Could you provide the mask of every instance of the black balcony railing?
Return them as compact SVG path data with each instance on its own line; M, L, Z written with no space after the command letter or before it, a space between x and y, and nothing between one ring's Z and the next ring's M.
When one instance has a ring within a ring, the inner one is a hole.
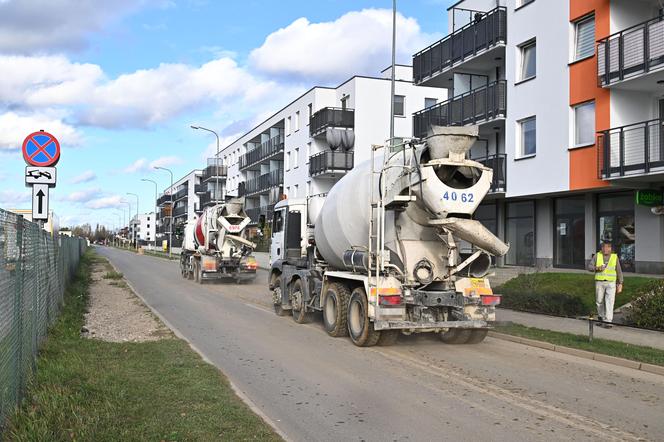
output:
M245 209L245 213L251 218L253 224L258 224L262 217L264 222L270 222L272 219L274 211L274 204L253 208Z
M157 199L157 205L160 206L164 205L165 204L170 204L171 200L171 195L167 194L164 194Z
M351 151L347 152L341 151L324 151L311 156L309 163L309 175L313 177L319 175L326 173L344 172L352 169L354 165L354 153Z
M643 175L655 172L664 172L664 132L663 120L655 119L598 132L598 169L600 178L604 179Z
M177 207L173 210L173 217L177 217L179 216L186 215L187 213L187 206L185 205Z
M489 168L493 169L493 178L490 189L490 193L502 193L506 192L506 172L507 154L495 154L472 159L478 162Z
M507 12L505 7L497 7L452 33L413 56L413 71L414 81L417 85L424 80L438 73L442 72L448 68L500 43L505 43L507 35Z
M207 163L207 167L203 171L202 177L202 181L207 181L212 179L221 178L225 178L227 175L227 166L222 164L222 159L218 158L208 158Z
M614 34L599 41L597 47L598 85L604 86L644 74L655 68L661 68L664 63L664 15L641 23Z
M214 191L208 191L200 195L199 200L199 208L202 208L213 205L224 200L223 194L215 195Z
M194 189L196 194L202 194L206 192L207 192L207 185L205 184L196 184Z
M240 169L244 169L259 163L264 160L271 158L284 150L284 132L280 130L279 134L264 142L258 147L246 153L240 157Z
M176 192L173 196L173 200L176 201L187 197L188 195L188 189L189 188L185 187Z
M427 136L431 125L444 126L458 126L470 124L476 124L483 121L487 121L506 116L506 80L500 80L457 96L413 114L413 136L421 138Z
M354 129L354 109L348 109L329 107L325 107L311 115L309 129L311 137L324 132L326 128L339 128Z
M277 169L265 174L264 174L256 178L248 180L243 183L242 190L244 196L251 196L251 195L267 191L276 186L279 186L283 184L284 173L283 169Z

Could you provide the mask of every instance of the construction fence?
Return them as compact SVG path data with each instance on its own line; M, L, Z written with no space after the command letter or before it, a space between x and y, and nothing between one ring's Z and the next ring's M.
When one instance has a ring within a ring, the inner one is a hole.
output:
M39 224L25 220L19 215L0 209L0 435L0 440L7 418L24 397L27 381L35 370L37 351L40 344L46 336L49 327L56 319L63 301L65 287L74 274L87 245L84 239L53 235L40 228Z

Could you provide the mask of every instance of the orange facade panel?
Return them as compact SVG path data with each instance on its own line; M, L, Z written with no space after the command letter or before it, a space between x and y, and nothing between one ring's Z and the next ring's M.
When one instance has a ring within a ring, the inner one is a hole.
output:
M610 128L610 91L597 86L597 60L594 56L587 59L571 64L569 69L570 81L570 106L593 100L595 101L595 131L602 130ZM570 179L569 186L570 190L581 190L608 186L608 182L598 179L598 150L596 145L569 150L569 175ZM570 0L570 23L594 13L595 19L595 34L596 40L610 34L610 0Z

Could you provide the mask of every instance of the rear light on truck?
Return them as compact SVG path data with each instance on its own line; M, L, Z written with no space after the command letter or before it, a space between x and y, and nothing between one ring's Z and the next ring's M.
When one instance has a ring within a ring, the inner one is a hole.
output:
M257 263L255 259L256 258L248 258L246 262L244 264L245 269L250 270L256 270L257 268Z
M379 295L380 305L383 306L398 306L402 305L402 299L401 295L381 295L380 297Z
M377 288L373 287L370 292L373 298L378 294L378 304L381 306L400 306L403 304L402 293L401 289L392 287L384 287L376 289Z
M500 303L501 297L498 295L482 295L480 296L481 302L481 304L487 306L492 306L499 305Z

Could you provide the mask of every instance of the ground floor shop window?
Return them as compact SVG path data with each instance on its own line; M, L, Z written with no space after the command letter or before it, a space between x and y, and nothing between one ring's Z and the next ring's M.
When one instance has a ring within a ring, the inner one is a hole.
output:
M585 264L585 196L580 197L558 198L555 201L555 219L554 260L555 266L560 267L583 268Z
M506 204L506 239L510 244L510 248L506 257L506 264L510 265L531 266L535 266L535 212L534 201L524 201L522 202L512 202Z
M497 207L495 203L487 203L485 204L481 204L476 210L473 217L477 220L481 222L485 227L495 235L497 235Z
M620 193L600 195L598 199L598 240L597 249L602 241L609 241L612 243L614 252L618 254L623 271L633 272L635 267L635 228L634 205L634 197L632 192Z

